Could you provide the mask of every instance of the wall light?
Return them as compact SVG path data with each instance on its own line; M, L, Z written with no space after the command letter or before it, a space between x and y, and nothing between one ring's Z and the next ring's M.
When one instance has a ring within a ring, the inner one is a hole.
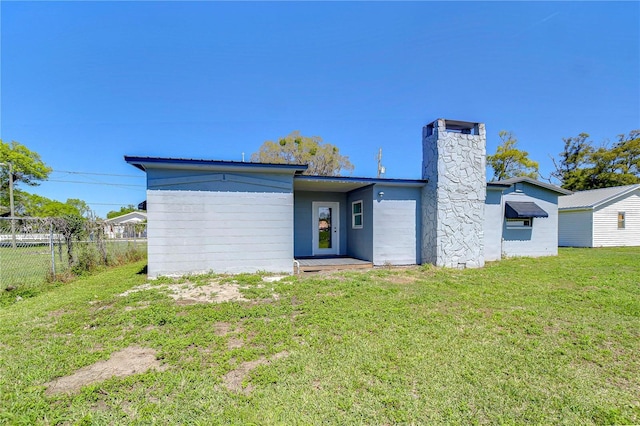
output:
M381 199L384 195L384 192L382 191L381 190L378 194L378 195Z

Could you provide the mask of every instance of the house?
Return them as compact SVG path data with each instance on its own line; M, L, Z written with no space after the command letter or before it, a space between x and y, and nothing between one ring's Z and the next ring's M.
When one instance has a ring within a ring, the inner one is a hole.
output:
M485 260L498 260L503 257L528 256L534 257L541 256L557 255L558 243L558 197L572 192L556 186L541 182L528 177L517 177L487 184L487 198L485 202L486 217L485 228Z
M588 247L640 246L640 184L630 185L575 192L570 195L559 197L559 246Z
M485 124L439 119L422 128L422 179L397 179L354 177L305 176L306 165L256 163L191 159L125 156L125 161L147 173L148 253L148 274L152 276L206 272L231 273L263 271L292 273L295 261L318 260L345 256L376 265L402 265L431 263L438 266L459 268L482 267L485 261L485 245L491 245L490 252L501 254L501 228L491 229L494 234L487 242L485 208L489 194L492 201L487 211L499 210L502 218L503 194L516 184L485 182ZM531 184L531 200L538 194L536 185Z
M146 230L139 225L147 220L147 214L143 211L134 211L109 219L107 219L103 222L104 226L105 234L108 238L138 238L146 236Z

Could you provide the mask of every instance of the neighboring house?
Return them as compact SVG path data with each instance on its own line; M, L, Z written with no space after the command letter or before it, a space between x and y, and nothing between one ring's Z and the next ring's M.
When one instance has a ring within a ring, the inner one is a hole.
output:
M559 198L559 246L588 247L640 246L640 184L631 185L576 192Z
M489 220L485 213L499 210L497 218L502 219L503 197L520 197L508 193L516 184L485 183L486 136L484 124L440 119L423 128L422 150L423 154L422 179L394 179L312 176L301 174L307 169L306 165L274 164L168 158L125 156L125 161L147 173L148 251L148 276L206 272L231 273L263 271L292 273L295 259L347 256L367 261L375 265L402 265L431 263L438 266L459 268L483 266L488 252L491 259L498 258L504 251L500 226L485 233ZM544 204L554 191L537 190L538 184L526 183L527 200L542 196L543 209L554 210ZM506 253L525 255L525 244ZM553 253L535 248L534 255ZM533 231L543 222L534 220ZM529 241L532 247L537 245L538 238Z
M570 191L526 177L519 177L488 183L486 206L485 245L485 260L497 260L503 257L526 256L542 256L557 255L558 247L558 202L559 196L572 193Z
M135 226L146 221L147 219L147 213L142 211L135 211L109 219L104 220L105 235L109 238L131 238L146 237L146 228L139 226Z

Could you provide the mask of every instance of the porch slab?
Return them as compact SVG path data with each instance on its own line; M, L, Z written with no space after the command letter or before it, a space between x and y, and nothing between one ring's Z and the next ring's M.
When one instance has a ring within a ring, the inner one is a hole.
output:
M302 257L294 259L300 264L300 272L312 272L329 271L353 269L369 269L374 267L372 262L345 256L323 256L321 257Z

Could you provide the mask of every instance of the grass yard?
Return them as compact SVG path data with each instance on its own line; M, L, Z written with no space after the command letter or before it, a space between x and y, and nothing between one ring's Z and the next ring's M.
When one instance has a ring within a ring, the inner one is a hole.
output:
M508 259L477 270L447 270L428 267L388 268L328 275L289 277L271 284L258 275L192 277L180 280L161 279L139 289L146 281L142 263L116 268L55 288L0 309L0 424L40 424L414 424L639 424L640 416L640 248L561 250L558 258ZM104 380L68 393L52 393L44 384L102 361L127 348L154 351L158 370ZM243 300L221 303L194 303L169 297L173 288L190 285L193 299L207 296L211 284L239 290Z

